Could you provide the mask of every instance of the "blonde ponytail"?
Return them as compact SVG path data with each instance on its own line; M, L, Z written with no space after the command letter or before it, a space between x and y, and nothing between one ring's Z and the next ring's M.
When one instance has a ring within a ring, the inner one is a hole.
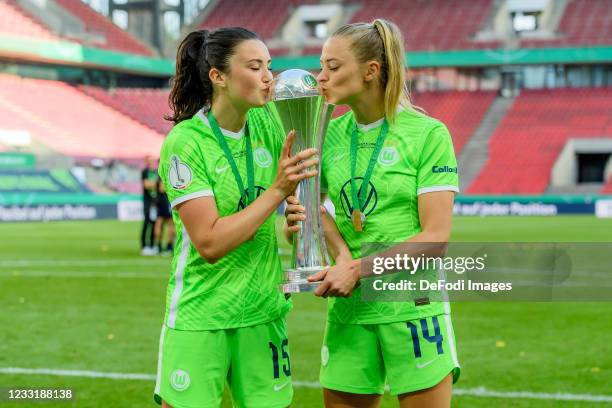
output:
M378 32L382 40L384 49L383 59L383 63L386 68L384 74L386 77L383 83L385 91L384 104L385 116L392 122L394 119L398 105L404 108L410 108L410 102L406 83L405 66L404 62L405 60L404 41L401 33L395 24L382 19L375 19L372 24Z

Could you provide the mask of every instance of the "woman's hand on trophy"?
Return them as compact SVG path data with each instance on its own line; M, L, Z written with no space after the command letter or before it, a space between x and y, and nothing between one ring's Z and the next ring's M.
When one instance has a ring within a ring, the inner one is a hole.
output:
M303 171L318 164L319 158L315 156L318 152L317 149L312 148L303 150L292 157L291 150L295 137L295 131L291 131L288 135L281 152L277 175L272 187L276 189L285 197L293 193L300 181L317 175L317 170L311 170Z
M314 282L321 281L320 285L314 292L315 295L321 297L349 297L354 289L358 285L360 278L360 260L351 260L344 262L339 262L336 265L321 271L309 277L307 281Z
M299 222L306 219L305 211L305 207L301 206L297 197L292 195L291 195L286 198L286 206L284 214L286 219L287 227L287 231L292 234L296 233L300 231L300 226Z
M287 231L292 234L296 233L300 231L300 226L299 222L306 220L305 207L301 206L299 201L296 196L290 195L285 199L286 205L284 213L286 219ZM326 213L325 206L320 206L320 210L322 215Z

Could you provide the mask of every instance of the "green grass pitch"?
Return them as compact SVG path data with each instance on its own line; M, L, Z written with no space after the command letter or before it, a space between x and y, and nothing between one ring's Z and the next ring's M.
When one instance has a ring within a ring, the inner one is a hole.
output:
M166 283L169 270L169 258L144 258L138 255L139 224L111 221L14 224L0 224L0 387L72 388L77 398L71 403L47 403L35 406L54 407L154 407L152 396L154 381L150 379L113 379L79 376L31 375L7 373L7 367L102 372L155 374L159 334L163 316ZM524 303L459 303L453 305L453 318L462 373L457 390L473 390L479 387L501 392L565 393L612 396L612 303ZM455 217L452 240L457 241L612 241L612 220L583 216L507 218ZM289 316L293 379L303 386L296 387L293 407L321 407L321 390L303 385L317 381L320 348L325 319L325 301L306 294L294 296L295 307ZM454 396L453 407L575 407L608 406L609 402L598 402L464 395ZM396 407L395 399L386 394L382 407ZM28 403L10 404L0 401L1 406L27 407ZM232 406L226 395L223 407Z

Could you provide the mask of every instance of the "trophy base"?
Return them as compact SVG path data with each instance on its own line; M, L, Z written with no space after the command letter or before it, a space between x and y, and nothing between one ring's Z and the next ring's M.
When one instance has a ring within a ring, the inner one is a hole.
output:
M289 293L312 292L318 287L321 282L309 282L307 278L326 268L329 266L312 266L310 267L303 267L287 269L284 271L285 280L281 285L281 290L285 293Z
M290 282L301 281L305 281L311 276L328 267L326 266L315 266L311 267L303 267L292 269L286 269L284 274L286 281Z
M311 292L315 290L320 284L320 282L286 282L281 285L281 289L283 293L294 293Z

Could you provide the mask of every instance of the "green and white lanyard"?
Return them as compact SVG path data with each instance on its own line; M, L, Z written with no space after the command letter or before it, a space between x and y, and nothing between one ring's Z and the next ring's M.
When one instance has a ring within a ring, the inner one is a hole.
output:
M369 184L374 168L388 132L389 125L385 117L377 138L375 147L370 158L368 166L359 191L356 186L356 164L357 160L358 130L356 122L352 130L350 151L351 157L351 184L352 212L351 217L355 231L362 232L366 219L364 212L366 203L365 200Z
M239 196L241 200L245 190L243 181L228 145L215 118L211 111L209 111L207 117L214 133L219 143L230 166L239 190ZM246 165L248 189L246 190L247 194L247 202L245 203L245 207L254 201L255 197L254 178L254 168L253 151L247 122L245 126L246 148Z

